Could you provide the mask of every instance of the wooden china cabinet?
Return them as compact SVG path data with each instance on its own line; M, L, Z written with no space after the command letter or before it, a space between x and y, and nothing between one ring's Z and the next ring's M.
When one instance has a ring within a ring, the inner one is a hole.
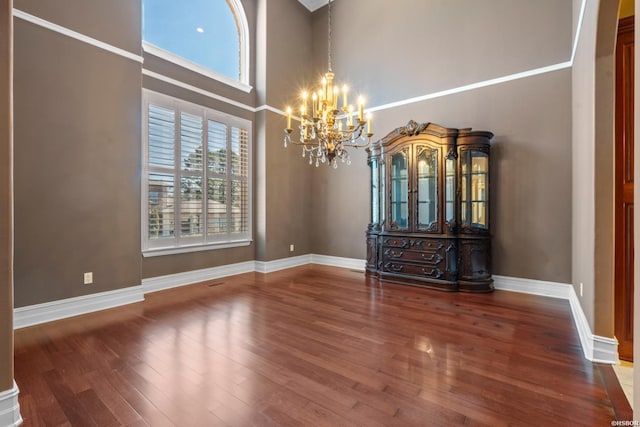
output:
M396 129L368 148L368 160L371 170L371 220L367 232L367 274L388 281L452 291L490 292L494 289L491 276L491 251L489 221L489 157L491 132L463 129L445 128L435 124L410 121L407 125Z

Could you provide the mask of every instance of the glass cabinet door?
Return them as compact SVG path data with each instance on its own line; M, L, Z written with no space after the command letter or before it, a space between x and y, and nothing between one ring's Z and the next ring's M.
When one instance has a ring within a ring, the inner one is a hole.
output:
M391 157L391 164L389 169L390 193L390 229L408 229L408 219L409 209L408 204L409 200L408 195L408 186L409 182L408 175L408 153L409 149L407 148L396 154Z
M462 150L461 155L461 221L463 226L470 226L478 228L488 229L488 175L489 169L488 154L483 152L471 150Z
M455 220L456 174L455 166L456 164L456 160L454 156L448 156L445 162L445 205L446 203L445 211L445 223L453 224Z
M379 182L379 174L378 159L372 159L370 163L371 171L371 224L375 226L379 223L380 201Z
M417 228L421 230L428 230L437 225L438 205L438 150L422 146L418 146L416 159L417 163Z

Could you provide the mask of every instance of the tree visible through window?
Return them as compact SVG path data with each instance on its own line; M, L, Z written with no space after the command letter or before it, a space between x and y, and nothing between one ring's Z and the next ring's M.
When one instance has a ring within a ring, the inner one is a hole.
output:
M241 80L241 43L240 28L230 0L191 0L187 1L165 0L143 0L143 37L144 41L235 80Z

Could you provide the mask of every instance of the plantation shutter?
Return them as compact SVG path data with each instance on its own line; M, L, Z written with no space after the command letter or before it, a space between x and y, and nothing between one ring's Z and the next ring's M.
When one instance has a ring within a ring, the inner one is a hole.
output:
M251 193L250 122L162 95L145 92L146 120L145 126L146 142L144 149L143 228L143 249L152 251L191 246L207 246L247 244L251 237Z
M174 174L176 145L175 136L175 110L150 103L148 107L148 137L147 162L149 173L147 183L147 236L150 241L173 241L175 237L175 214L174 191L175 185ZM171 244L167 242L160 245Z

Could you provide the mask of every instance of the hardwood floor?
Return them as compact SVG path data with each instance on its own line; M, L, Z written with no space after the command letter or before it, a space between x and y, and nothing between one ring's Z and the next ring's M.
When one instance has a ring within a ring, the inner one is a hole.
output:
M567 301L501 291L490 294L448 293L369 280L359 272L313 265L267 274L252 273L146 295L145 302L15 331L15 374L25 426L55 425L92 426L196 426L305 425L320 426L585 425L607 426L616 417L596 366L584 359Z

